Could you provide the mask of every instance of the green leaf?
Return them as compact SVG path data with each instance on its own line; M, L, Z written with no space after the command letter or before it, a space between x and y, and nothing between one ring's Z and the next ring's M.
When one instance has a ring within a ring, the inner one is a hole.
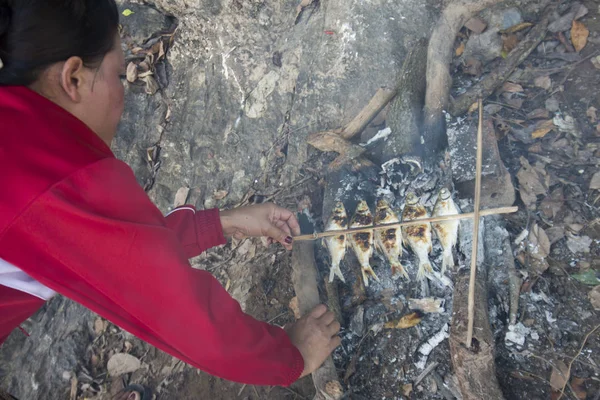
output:
M123 16L128 17L133 14L135 13L133 11L129 9L125 9L122 13Z
M598 279L596 272L593 270L588 270L588 271L576 274L571 275L571 277L575 279L584 284L593 286L600 285L600 279Z

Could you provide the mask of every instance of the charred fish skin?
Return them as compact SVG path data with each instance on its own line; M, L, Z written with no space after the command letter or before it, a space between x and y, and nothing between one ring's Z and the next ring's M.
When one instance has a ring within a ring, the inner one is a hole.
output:
M433 269L429 259L429 255L432 250L432 241L431 226L428 222L423 224L407 226L403 228L403 239L417 256L419 264L417 276L417 280L421 281L425 278L427 274L433 274ZM413 192L407 194L405 206L402 217L403 222L416 220L429 217L428 213L425 207L421 204L419 199Z
M334 279L336 275L345 284L345 279L340 268L340 264L345 256L347 244L346 235L325 237L324 241L330 254L331 262L329 280L330 284ZM348 227L348 219L346 210L342 202L337 202L325 228L328 231L346 230Z
M455 264L453 256L453 249L457 243L459 224L459 220L458 220L433 223L432 225L443 249L442 258L442 264L441 273L444 274L447 268L453 268ZM433 212L433 217L452 215L460 214L452 198L452 193L447 188L442 188L439 193L438 198L435 204Z
M402 254L402 240L401 229L398 227L375 231L375 242L380 251L385 255L389 262L391 267L393 277L401 276L406 279L410 280L409 276L405 269L400 262L400 258ZM398 223L400 221L396 214L385 200L381 199L377 203L375 215L375 225Z
M372 257L373 253L374 236L372 231L367 232L358 232L350 235L350 243L361 266L361 270L364 284L367 288L369 285L369 275L371 275L375 280L380 281L370 265L370 258ZM352 218L350 228L359 228L373 225L373 217L365 200L359 202L355 213Z

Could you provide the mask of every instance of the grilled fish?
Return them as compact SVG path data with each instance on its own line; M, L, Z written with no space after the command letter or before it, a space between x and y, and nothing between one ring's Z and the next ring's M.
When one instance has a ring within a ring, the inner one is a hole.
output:
M410 279L406 271L399 260L402 253L402 244L401 229L398 227L375 231L375 244L386 257L390 264L392 272L392 276L396 276L400 275L410 281ZM400 220L384 199L378 201L375 214L375 225L396 223Z
M333 282L335 276L338 276L341 281L346 282L340 268L340 263L345 256L347 244L346 239L346 235L340 235L338 236L332 236L324 238L324 241L330 254L331 262L329 282ZM348 217L344 206L342 202L337 202L333 211L325 227L326 231L346 230L348 227Z
M403 242L408 245L416 255L419 261L417 280L423 280L427 274L434 273L429 258L429 254L432 250L432 244L431 227L430 223L422 223L424 224L407 226L403 228ZM403 222L415 220L429 217L427 210L420 202L418 197L414 193L409 192L406 198L406 202L402 217Z
M443 250L442 257L442 266L441 271L442 275L445 273L446 269L454 267L453 249L457 243L458 232L459 224L458 220L433 223L431 223L441 244ZM438 216L455 215L459 214L458 210L452 198L451 192L447 188L442 188L439 193L439 195L434 207L433 216Z
M354 251L361 266L361 271L365 287L369 285L368 279L368 275L371 275L375 280L379 281L379 279L374 272L370 265L369 261L373 254L373 250L374 236L372 231L370 232L359 232L350 235L350 243ZM373 217L367 203L363 200L358 205L355 213L352 218L350 228L356 228L370 226L373 224Z

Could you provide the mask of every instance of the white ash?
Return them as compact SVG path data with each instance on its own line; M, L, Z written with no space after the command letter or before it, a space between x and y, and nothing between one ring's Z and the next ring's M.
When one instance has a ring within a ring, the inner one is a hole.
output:
M389 127L386 128L377 132L378 133L366 142L368 143L362 144L363 143L359 144L364 147L369 145L379 140L384 139L386 142L388 138L392 131Z
M555 318L553 318L552 313L550 311L546 310L545 313L546 319L549 324L552 324L556 322L558 320Z
M416 367L421 370L424 369L427 362L428 357L433 350L444 340L449 337L449 325L445 324L440 331L433 336L426 342L419 347L418 353L420 353L419 360L415 364Z
M519 346L523 346L525 343L526 337L531 334L531 329L525 326L520 322L515 325L509 325L508 330L505 337L505 342L508 346L510 341L511 342Z

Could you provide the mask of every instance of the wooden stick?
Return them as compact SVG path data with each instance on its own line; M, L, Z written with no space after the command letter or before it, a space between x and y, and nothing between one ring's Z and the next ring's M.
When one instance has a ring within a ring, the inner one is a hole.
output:
M370 101L351 122L345 126L339 135L345 139L350 139L363 131L364 129L381 111L391 100L397 93L396 89L379 88L376 93Z
M475 299L475 290L477 266L478 238L479 230L480 208L481 177L482 161L482 151L483 111L482 100L480 97L478 101L479 113L479 120L477 136L476 180L475 183L474 206L472 250L468 300L468 325L466 343L466 347L470 349L472 341L474 323Z
M475 212L461 214L441 216L437 217L426 218L403 222L356 228L353 228L345 230L329 231L307 235L301 235L294 237L294 241L301 241L316 240L320 238L360 232L368 232L378 230L401 227L408 226L420 225L424 223L440 222L456 220L460 220L474 218ZM518 207L514 206L515 207L505 207L482 210L479 212L479 216L487 216L514 213L518 211Z

